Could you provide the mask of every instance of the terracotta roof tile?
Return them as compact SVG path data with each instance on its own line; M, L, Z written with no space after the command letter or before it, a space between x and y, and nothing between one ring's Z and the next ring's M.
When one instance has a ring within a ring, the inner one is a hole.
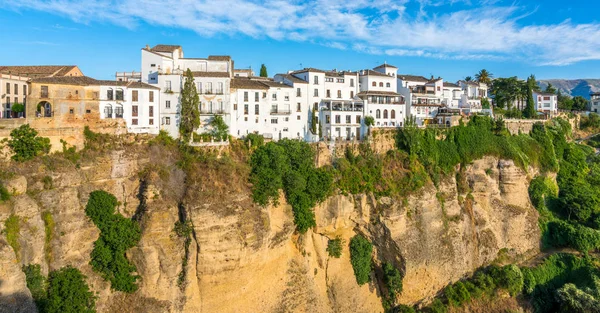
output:
M363 73L363 75L379 76L386 77L393 77L384 73L376 72L378 71L369 70L365 70Z
M294 88L290 86L281 82L267 81L262 81L260 82L269 87L276 88Z
M410 75L398 74L397 77L403 80L408 81L425 82L425 83L429 81L428 79L422 76Z
M233 89L254 89L267 90L269 86L267 86L260 81L254 80L253 79L236 77L231 80L231 85L229 86Z
M63 76L73 69L78 66L72 65L53 65L39 66L0 66L0 73L7 74L29 77L38 77L59 76Z
M459 88L460 88L460 86L456 84L449 82L444 82L443 85L444 87Z
M371 95L386 96L401 96L401 95L395 92L385 91L362 91L358 93L357 96L367 96Z
M132 88L155 89L160 89L159 87L153 86L145 83L139 82L116 81L110 80L98 80L85 76L62 76L58 77L53 77L35 78L31 80L32 83L45 84L71 85L84 86L118 86Z
M221 77L226 78L230 77L230 73L228 72L208 72L194 71L192 73L194 77Z
M397 67L386 63L380 65L376 67L375 68L375 69L385 67L396 68L397 70Z
M292 74L278 74L275 76L280 76L294 83L308 84L308 82Z
M223 61L230 61L231 59L231 57L229 56L222 56L210 55L212 56L208 56L208 60Z
M181 49L181 46L179 45L165 45L159 44L150 49L150 51L157 52L164 52L171 53L175 51L177 49Z

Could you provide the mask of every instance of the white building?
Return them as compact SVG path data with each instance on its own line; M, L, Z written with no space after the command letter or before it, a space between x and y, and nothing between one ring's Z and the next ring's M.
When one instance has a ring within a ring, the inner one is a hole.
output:
M141 78L143 82L159 87L161 94L160 115L165 118L161 123L161 129L167 130L172 137L179 137L180 114L181 110L180 99L180 92L183 86L183 75L188 69L192 71L197 90L200 96L201 125L197 131L200 134L209 130L209 124L215 114L220 114L228 125L231 125L231 115L232 109L230 91L230 83L233 76L233 62L229 56L210 56L206 58L185 58L181 46L173 45L158 45L152 48L148 46L142 49L142 63Z
M407 109L406 116L411 115L415 117L417 125L422 126L431 123L437 114L439 108L442 107L443 89L443 79L440 78L436 79L433 78L429 80L423 76L403 75L398 74L398 91L406 100Z
M18 118L24 116L25 112L18 113L12 111L12 106L16 103L26 105L27 91L28 86L27 83L30 78L16 75L0 73L0 118Z
M589 102L589 111L592 112L596 113L600 113L600 92L596 92L591 94L590 97L591 98Z
M100 116L101 119L125 119L128 133L138 133L159 134L161 118L158 109L160 101L160 88L143 83L131 81L130 82L120 81L96 81L100 88L99 106Z
M375 120L375 127L380 127L384 128L389 127L393 128L403 126L406 115L406 104L405 97L397 92L397 67L387 64L383 64L371 70L364 70L360 72L360 92L358 96L365 101L367 107L366 116L372 116Z
M447 82L443 82L443 97L442 104L450 108L455 109L459 108L460 103L463 95L462 88L458 85L453 83Z
M463 91L461 98L460 104L460 108L470 113L481 112L483 108L482 105L482 99L488 99L488 86L485 84L473 81L462 81L462 80L458 82Z
M136 82L140 82L142 81L141 76L141 72L132 71L130 72L116 72L115 77L116 81L123 81L127 82L131 81Z
M538 112L542 112L551 116L558 114L558 104L557 95L552 93L538 92L534 91L533 94L535 109Z

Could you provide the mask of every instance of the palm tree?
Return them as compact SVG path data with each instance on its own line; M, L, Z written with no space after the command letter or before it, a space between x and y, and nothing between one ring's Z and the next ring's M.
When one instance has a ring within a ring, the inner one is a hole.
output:
M467 82L468 82L472 81L472 77L471 76L467 76L467 78L466 76L464 80Z
M483 83L490 86L493 75L488 71L485 69L481 69L475 76L475 77L479 83Z

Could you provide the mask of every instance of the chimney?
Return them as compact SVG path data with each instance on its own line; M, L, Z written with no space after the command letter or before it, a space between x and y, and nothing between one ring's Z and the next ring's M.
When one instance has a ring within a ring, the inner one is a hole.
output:
M150 50L150 46L148 45L146 45L146 50Z

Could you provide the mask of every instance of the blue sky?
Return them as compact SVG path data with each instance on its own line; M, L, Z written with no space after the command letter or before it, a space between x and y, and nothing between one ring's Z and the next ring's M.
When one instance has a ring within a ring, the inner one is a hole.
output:
M4 47L0 53L4 65L57 64L76 64L89 76L100 79L114 79L114 72L140 70L140 49L147 44L181 44L187 57L201 57L226 54L232 56L238 68L252 67L258 71L261 63L266 63L270 75L302 67L312 67L341 70L371 68L385 61L399 67L399 73L441 76L450 81L458 80L483 68L488 69L496 77L536 75L538 79L563 78L599 78L600 71L600 2L581 0L567 1L439 0L310 0L218 0L118 0L0 0L1 39Z

